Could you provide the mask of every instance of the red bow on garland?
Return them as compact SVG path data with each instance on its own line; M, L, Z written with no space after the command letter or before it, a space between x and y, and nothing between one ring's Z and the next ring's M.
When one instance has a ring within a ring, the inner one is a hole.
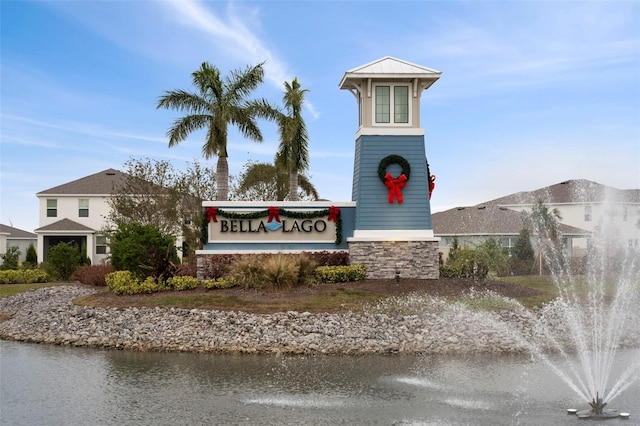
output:
M429 200L431 199L432 193L435 187L435 183L436 177L435 175L431 175L430 177L429 186Z
M207 207L206 210L206 221L207 223L211 222L211 219L213 219L213 222L217 222L217 217L216 219L217 212L217 208L215 207Z
M340 213L340 208L338 207L330 206L329 210L328 215L327 221L334 221L336 224L338 221L338 217Z
M385 185L388 189L389 187L388 200L389 203L393 203L395 197L400 205L403 201L401 189L405 188L408 180L406 176L402 173L396 180L389 172L385 176Z
M277 207L269 207L268 212L268 223L272 222L275 219L276 222L280 222L279 213L279 208Z

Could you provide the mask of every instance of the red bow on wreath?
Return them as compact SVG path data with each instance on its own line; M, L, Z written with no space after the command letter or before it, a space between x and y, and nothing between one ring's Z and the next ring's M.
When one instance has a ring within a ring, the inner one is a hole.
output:
M207 207L206 210L206 222L209 223L213 218L213 222L217 222L217 217L216 219L217 212L217 208L215 207Z
M338 216L340 213L340 208L338 207L330 206L329 210L328 215L327 221L334 221L336 224L338 221Z
M272 222L274 219L276 222L280 222L279 213L279 208L277 207L269 207L268 212L268 223Z
M408 180L406 176L402 173L396 180L389 172L385 176L385 187L389 188L388 201L389 203L393 203L395 197L400 205L403 201L401 189L405 188Z

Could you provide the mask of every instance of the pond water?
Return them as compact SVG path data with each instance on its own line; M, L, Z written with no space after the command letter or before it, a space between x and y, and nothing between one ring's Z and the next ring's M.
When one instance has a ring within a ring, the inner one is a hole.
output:
M244 356L167 353L145 353L63 347L0 341L0 423L6 425L182 425L209 424L250 425L371 425L561 425L582 423L577 417L566 414L566 408L589 408L566 385L541 365L533 363L526 357L376 356ZM631 418L608 420L605 424L640 424L640 382L636 382L610 404L610 408L631 412ZM619 351L616 364L622 368L638 355L638 350Z

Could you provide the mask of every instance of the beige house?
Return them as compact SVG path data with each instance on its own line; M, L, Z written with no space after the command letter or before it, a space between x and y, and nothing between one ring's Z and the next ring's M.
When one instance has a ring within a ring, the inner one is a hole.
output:
M640 189L621 190L586 180L569 180L533 191L513 194L473 206L459 207L432 215L434 234L441 239L439 250L444 254L445 260L453 240L456 236L460 246L473 247L492 237L499 241L504 248L512 249L524 225L522 219L522 212L529 211L539 199L550 209L557 209L560 214L560 229L566 249L575 257L584 255L591 237L599 232L606 232L612 243L621 248L640 250Z

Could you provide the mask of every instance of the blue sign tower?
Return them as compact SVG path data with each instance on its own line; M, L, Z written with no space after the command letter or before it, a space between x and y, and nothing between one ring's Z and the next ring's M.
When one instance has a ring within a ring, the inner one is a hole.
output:
M357 100L359 125L356 135L352 199L356 204L354 235L348 239L350 262L366 264L369 278L438 278L438 238L434 237L431 221L430 196L430 185L435 178L429 171L424 138L424 129L420 127L420 100L422 92L439 79L441 72L391 57L386 57L346 71L339 85L341 89L349 90Z

